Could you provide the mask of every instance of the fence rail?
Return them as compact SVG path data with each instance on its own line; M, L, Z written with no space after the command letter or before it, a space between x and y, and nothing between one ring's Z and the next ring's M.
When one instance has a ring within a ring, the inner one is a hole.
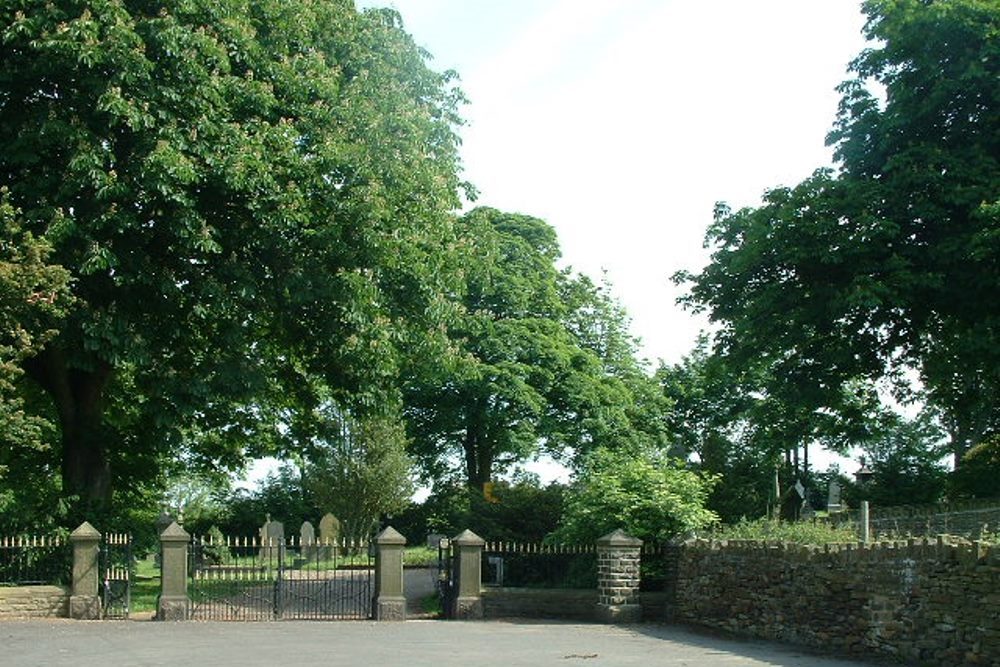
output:
M596 561L596 549L595 545L526 543L498 541L485 544L482 561L482 582L488 586L567 589L596 587L597 576Z
M0 536L0 585L9 586L51 584L63 585L68 583L70 579L72 551L67 539L62 535Z

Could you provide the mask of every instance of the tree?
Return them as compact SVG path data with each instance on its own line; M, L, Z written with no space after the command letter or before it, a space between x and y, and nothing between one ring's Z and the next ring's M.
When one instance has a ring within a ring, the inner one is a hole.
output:
M943 498L946 489L948 470L941 462L946 453L941 432L926 413L910 420L891 413L885 413L880 416L880 424L870 440L862 445L874 475L864 490L864 498L880 506L935 503Z
M201 0L159 3L58 1L6 3L0 11L0 187L8 188L11 205L22 208L24 228L52 245L52 261L68 269L76 305L59 324L59 334L22 365L49 397L59 425L63 490L96 510L108 506L114 484L156 469L159 458L187 449L192 461L235 468L247 453L292 448L281 420L302 397L305 376L320 376L341 400L361 410L392 390L404 350L419 350L434 333L450 280L448 211L458 205L456 107L462 100L449 75L432 72L393 11L357 11L346 0Z
M720 205L706 241L715 247L710 264L698 275L679 274L676 279L693 283L686 304L707 311L720 328L718 349L736 365L762 362L769 370L767 389L771 395L790 396L809 410L840 411L848 384L890 378L901 398L913 398L906 371L916 369L924 389L923 399L940 411L957 462L968 447L980 441L1000 425L1000 297L1000 242L1000 89L1000 48L996 39L1000 9L994 1L868 0L866 36L875 43L850 65L857 78L843 84L839 118L830 136L841 171L821 170L797 186L767 191L762 206L734 212Z
M636 451L597 449L590 454L567 492L562 526L556 534L559 539L572 542L591 542L601 536L619 528L643 540L666 541L680 534L704 528L717 521L718 517L704 506L715 480L713 476L692 471L679 459L671 458L662 452L649 448Z
M559 455L568 450L579 452L601 445L612 446L637 438L662 439L662 397L634 359L625 353L623 314L586 279L556 268L559 251L555 230L537 218L478 207L457 221L461 249L465 257L464 288L456 297L462 307L446 332L453 348L448 356L435 358L418 373L413 373L405 388L406 412L415 455L427 479L444 479L458 457L462 462L468 487L480 491L498 472L543 450Z
M329 416L327 433L311 449L308 460L303 466L303 484L315 504L323 512L332 512L340 522L341 535L353 540L369 538L383 516L401 511L406 507L413 492L411 469L412 464L405 452L405 429L399 418L389 414L352 419L336 412Z
M9 530L46 523L38 510L45 506L51 507L55 490L49 482L51 456L47 456L53 425L45 415L33 414L26 404L21 363L41 349L56 333L55 326L71 303L68 273L61 267L48 262L51 246L24 229L18 212L9 202L6 191L0 190L0 426L0 514L13 519L18 516L25 524L4 526Z

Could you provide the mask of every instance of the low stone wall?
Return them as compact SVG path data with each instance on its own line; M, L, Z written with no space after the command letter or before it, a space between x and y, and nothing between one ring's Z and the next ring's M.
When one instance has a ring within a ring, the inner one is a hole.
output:
M571 589L483 588L482 593L484 618L544 618L591 621L597 620L596 607L598 600L597 590ZM648 621L661 621L667 619L670 595L662 592L644 592L639 595L642 609L642 619Z
M829 651L859 655L875 653L935 665L986 665L1000 667L1000 548L978 543L956 544L940 539L870 545L835 545L821 548L748 541L712 542L694 540L681 549L673 617L678 620L753 636L816 647Z
M40 585L37 586L0 587L0 618L40 618L67 617L70 593L58 586Z
M594 620L598 594L596 590L581 589L484 588L481 593L484 618L509 618L513 617L566 619L577 620Z

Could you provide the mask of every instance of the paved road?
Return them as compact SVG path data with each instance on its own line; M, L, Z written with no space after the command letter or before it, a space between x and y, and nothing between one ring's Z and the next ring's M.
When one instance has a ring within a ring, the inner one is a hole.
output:
M615 626L545 622L477 622L411 621L405 623L341 622L184 623L128 622L88 622L61 620L53 621L0 621L0 663L6 667L39 666L98 666L211 665L215 667L344 665L462 667L538 665L634 666L811 667L856 667L865 663L817 656L772 643L730 640L694 633L678 627L658 625Z

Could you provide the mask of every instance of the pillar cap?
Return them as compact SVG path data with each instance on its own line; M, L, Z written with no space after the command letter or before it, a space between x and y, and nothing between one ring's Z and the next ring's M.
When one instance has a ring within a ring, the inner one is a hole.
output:
M484 546L486 541L470 530L468 528L453 538L451 541L459 546Z
M174 520L168 527L164 529L160 536L161 541L177 542L181 541L185 542L190 539L190 535Z
M391 526L387 526L374 538L377 545L406 545L406 538Z
M99 540L101 537L101 533L94 528L89 522L85 521L71 533L70 538L73 541L84 540Z
M607 547L641 547L644 542L640 539L630 536L621 529L618 529L602 537L597 540L597 545Z

